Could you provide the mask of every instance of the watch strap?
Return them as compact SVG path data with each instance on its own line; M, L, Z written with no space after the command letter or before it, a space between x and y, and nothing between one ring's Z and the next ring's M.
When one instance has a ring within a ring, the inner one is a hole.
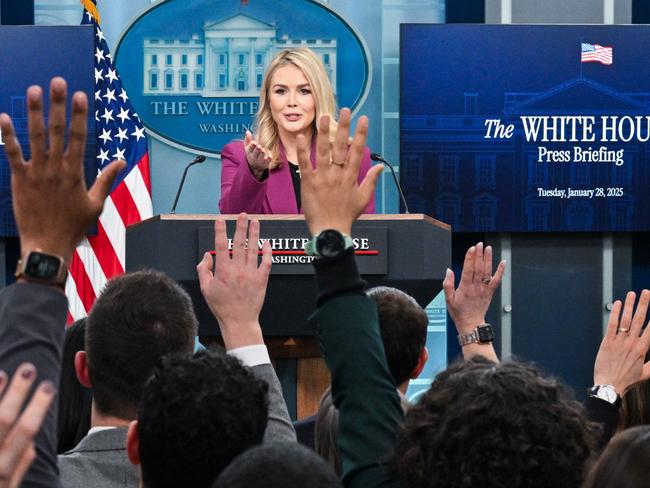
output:
M458 337L459 345L462 347L466 345L474 343L478 343L478 335L476 329L471 332L467 334L459 334Z

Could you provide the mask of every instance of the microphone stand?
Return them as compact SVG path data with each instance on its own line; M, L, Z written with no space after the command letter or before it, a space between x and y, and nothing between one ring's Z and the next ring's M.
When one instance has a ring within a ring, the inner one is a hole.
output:
M384 159L381 155L373 152L370 156L373 161L380 162L389 167L396 187L398 191L400 198L402 204L404 205L405 213L410 214L409 209L404 195L401 186L398 181L395 171L391 163Z
M204 162L207 158L203 155L199 155L185 167L175 198L173 204L172 208L170 212L171 214L175 214L176 207L186 178L187 173L190 167L197 164Z

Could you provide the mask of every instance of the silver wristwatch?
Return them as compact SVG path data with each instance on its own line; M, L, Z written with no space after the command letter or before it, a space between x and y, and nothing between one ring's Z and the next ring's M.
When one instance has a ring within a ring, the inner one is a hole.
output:
M588 390L589 396L601 399L613 405L619 401L620 397L614 386L607 384L600 385L595 385Z
M484 344L493 342L494 338L494 333L491 324L486 323L477 326L473 331L467 334L461 334L458 336L458 340L461 347L470 344L475 343L480 344Z

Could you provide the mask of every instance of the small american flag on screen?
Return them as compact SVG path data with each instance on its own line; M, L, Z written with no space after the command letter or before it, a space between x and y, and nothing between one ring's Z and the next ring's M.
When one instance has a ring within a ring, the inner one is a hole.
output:
M596 44L582 43L581 56L581 62L599 62L606 65L611 65L613 61L613 54L611 46L603 46Z

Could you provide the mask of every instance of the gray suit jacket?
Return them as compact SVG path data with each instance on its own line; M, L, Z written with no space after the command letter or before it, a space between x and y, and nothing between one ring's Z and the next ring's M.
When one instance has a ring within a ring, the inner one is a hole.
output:
M138 487L138 469L130 463L126 451L126 439L127 427L96 432L83 438L75 448L58 457L61 482L65 488L83 488ZM251 368L256 377L269 384L269 419L264 439L265 442L280 441L295 441L295 434L282 393L280 383L270 363Z
M282 392L281 386L274 369L271 364L262 364L250 368L257 378L266 382L269 386L269 403L268 422L264 437L264 442L289 441L296 442L296 435L295 430L292 424Z
M126 450L126 441L127 427L121 427L99 431L84 437L76 447L58 457L59 470L62 484L66 488L82 488L91 487L95 488L124 487L138 488L139 484L139 477L138 468L129 461Z
M28 283L17 283L0 291L0 368L11 375L19 364L29 359L38 369L38 381L49 380L55 385L59 384L62 348L64 339L67 302L64 294L50 286ZM57 405L56 400L51 407L35 440L37 456L24 478L22 487L47 488L60 487L56 453ZM269 421L265 435L265 442L277 440L295 440L295 432L291 424L278 379L270 364L252 367L256 376L269 384ZM103 457L109 458L116 455L114 451L97 451L72 453L62 464L62 469L67 469L68 461L72 465L84 465L78 461L86 455L90 459L98 459L98 467L102 465ZM101 486L94 483L94 470L81 486ZM111 444L125 452L124 432L120 443ZM95 435L85 437L71 453L81 447ZM62 479L67 480L68 476L64 474ZM125 453L123 459L128 462ZM98 468L97 473L103 473Z

